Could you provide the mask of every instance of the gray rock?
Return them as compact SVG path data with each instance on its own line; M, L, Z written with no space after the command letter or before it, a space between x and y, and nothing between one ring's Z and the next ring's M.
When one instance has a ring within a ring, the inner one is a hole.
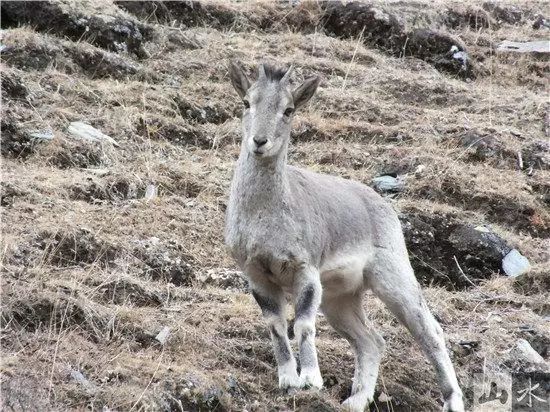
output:
M84 376L81 372L77 370L71 369L70 371L70 375L72 379L73 379L77 382L91 395L95 394L97 391L97 387Z
M157 197L158 193L158 188L157 186L153 184L149 184L146 188L145 195L144 197L146 201L149 201Z
M380 192L395 193L400 192L404 190L405 186L403 179L399 177L395 177L387 175L383 175L385 176L380 176L373 179L372 182L375 189Z
M450 50L450 53L452 53L452 58L460 62L462 65L463 70L466 70L469 59L467 52L458 49L457 45L453 45Z
M505 40L497 47L497 51L506 52L531 53L531 52L542 53L550 53L550 41L546 40L538 41L520 42Z
M523 339L520 339L516 342L516 346L510 351L510 355L512 358L512 360L519 361L532 364L544 364L545 362L544 358L536 351L533 348L527 340Z
M78 121L70 123L67 131L71 135L76 138L83 140L95 141L104 142L109 142L114 146L119 147L119 145L114 139L95 128L90 125L83 122Z
M155 336L155 340L157 340L160 344L164 345L168 339L171 331L172 330L168 327L166 326L161 329L161 331Z
M516 277L524 273L530 269L530 265L528 259L522 255L517 249L513 249L503 258L502 263L502 267L507 276Z
M54 137L53 131L50 129L45 129L43 130L37 130L27 132L32 139L41 140L52 140Z

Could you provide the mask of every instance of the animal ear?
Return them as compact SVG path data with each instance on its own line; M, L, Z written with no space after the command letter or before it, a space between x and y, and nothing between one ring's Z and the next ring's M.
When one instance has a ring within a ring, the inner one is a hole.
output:
M307 79L296 89L292 92L294 103L295 109L296 109L306 104L311 98L314 94L321 80L319 76L314 76Z
M241 98L244 98L251 84L244 71L240 63L236 61L230 61L229 66L229 72L231 81L233 86Z

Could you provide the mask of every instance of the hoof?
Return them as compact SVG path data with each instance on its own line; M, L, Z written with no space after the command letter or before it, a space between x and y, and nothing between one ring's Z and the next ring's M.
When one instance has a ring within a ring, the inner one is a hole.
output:
M347 399L342 403L342 407L344 411L353 412L363 412L369 405L371 401L369 398L360 394L357 394L352 396Z
M293 374L283 374L279 375L279 388L284 391L288 393L294 391L301 386L300 383L300 379L296 372Z
M304 389L315 389L320 390L323 386L323 380L319 370L315 371L304 371L300 376L300 387Z
M444 412L464 412L464 406L462 397L462 393L458 392L454 392L445 400L444 404L443 409Z

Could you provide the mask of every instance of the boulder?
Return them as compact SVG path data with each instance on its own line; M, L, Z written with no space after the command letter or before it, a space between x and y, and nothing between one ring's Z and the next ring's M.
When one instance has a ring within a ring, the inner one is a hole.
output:
M409 211L400 217L413 268L418 279L425 284L433 283L452 288L463 288L488 278L496 272L502 271L502 260L512 249L507 242L489 229L482 226L475 226L459 221L455 216L440 214L427 214L417 211Z

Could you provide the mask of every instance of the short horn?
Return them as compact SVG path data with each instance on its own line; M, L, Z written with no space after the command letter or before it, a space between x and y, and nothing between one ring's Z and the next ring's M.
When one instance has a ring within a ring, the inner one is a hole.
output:
M281 83L286 83L290 81L290 77L294 69L294 67L292 64L288 69L285 74L281 80Z
M266 76L264 64L260 64L258 70L259 77L257 78L262 79L266 77Z

